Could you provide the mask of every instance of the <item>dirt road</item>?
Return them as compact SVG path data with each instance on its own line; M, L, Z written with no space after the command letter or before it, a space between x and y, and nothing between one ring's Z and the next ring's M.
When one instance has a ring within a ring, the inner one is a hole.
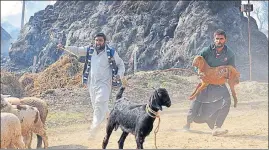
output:
M181 129L185 122L187 107L182 107L182 104L176 104L162 112L159 132L157 134L157 146L161 149L173 148L182 149L189 148L193 149L204 148L218 148L222 149L231 148L258 148L264 149L268 148L268 111L265 109L267 105L267 100L263 99L254 103L244 103L236 109L232 108L223 127L229 130L229 134L219 137L214 137L211 135L211 131L206 124L192 124L192 128L191 132L183 132ZM72 124L68 126L61 126L48 129L49 143L51 148L87 148L100 149L104 135L104 124L102 125L102 129L98 134L96 140L89 141L87 136L89 123L84 124ZM111 137L107 148L112 149L117 149L117 142L121 134L120 130L114 131ZM153 131L146 139L144 147L150 149L154 149L154 136ZM126 140L124 148L132 149L136 147L134 137L133 135L129 135ZM155 128L157 125L157 119L155 122Z
M193 80L189 78L181 78L180 85L173 85L172 81L164 85L169 88L173 102L171 107L163 110L161 113L160 129L157 135L157 145L159 149L196 149L200 148L209 149L224 149L228 148L253 149L268 149L268 83L246 82L242 82L237 88L239 102L237 108L231 107L229 114L222 128L229 129L228 134L217 137L211 135L211 131L206 124L192 124L190 133L182 130L186 120L186 116L190 103L186 98L193 89L188 86L194 87L195 82L189 82ZM43 96L50 101L50 113L48 117L47 130L49 141L49 148L88 149L101 149L102 141L105 134L104 130L105 126L105 121L102 125L101 130L98 134L96 140L88 140L88 133L91 120L91 114L92 110L85 99L86 89L82 90L71 91L63 90L54 91L54 94ZM125 96L133 98L138 96L142 88L136 87L144 84L135 84L135 82L142 82L138 79L129 82L133 84L132 89L127 89ZM118 149L118 140L121 134L121 129L113 131L107 149ZM136 149L135 139L133 135L129 135L125 142L124 148L129 149ZM154 149L154 133L152 132L146 139L144 145L144 149ZM148 88L144 88L144 96L148 97L152 89ZM147 102L148 98L142 98L139 102ZM183 83L188 81L190 85L185 87ZM36 144L36 139L34 139L32 149ZM157 125L157 119L154 124L154 129ZM66 95L72 95L72 98ZM137 95L131 94L136 92Z

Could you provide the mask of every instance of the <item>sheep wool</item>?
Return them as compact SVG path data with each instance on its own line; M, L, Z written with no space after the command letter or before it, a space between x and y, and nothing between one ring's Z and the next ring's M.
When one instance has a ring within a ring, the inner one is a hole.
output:
M25 147L25 143L24 145L23 138L21 132L21 126L19 118L13 114L9 113L2 113L1 111L1 136L0 147L1 149L8 148L15 148L24 149ZM10 146L14 146L15 147L10 147Z
M41 136L44 141L44 148L47 148L48 146L48 140L44 126L44 125L41 120L39 112L37 109L37 108L27 105L11 105L1 93L1 112L5 112L4 111L15 114L20 120L21 122L21 131L24 138L24 141L27 148L30 148L31 140L31 134L32 132L37 134Z
M14 97L10 97L6 98L8 102L9 102L14 105L18 105L22 104L23 105L27 105L32 106L37 108L40 114L40 116L41 120L44 125L44 129L45 128L45 124L48 113L48 107L47 103L43 100L39 98L33 97L25 97L21 99ZM37 135L37 148L41 148L42 144L42 139L40 135ZM32 139L32 132L30 136L30 138ZM31 140L30 141L29 145L31 145Z

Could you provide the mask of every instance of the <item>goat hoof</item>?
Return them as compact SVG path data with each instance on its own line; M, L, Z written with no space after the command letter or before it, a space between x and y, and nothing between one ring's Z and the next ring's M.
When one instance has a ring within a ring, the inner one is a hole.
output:
M238 107L237 106L237 102L234 103L234 108Z

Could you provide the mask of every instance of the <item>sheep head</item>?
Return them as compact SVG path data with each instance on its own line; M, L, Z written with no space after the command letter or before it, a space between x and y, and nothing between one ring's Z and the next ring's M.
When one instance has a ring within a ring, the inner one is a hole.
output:
M27 117L32 119L33 117L34 119L34 123L38 123L37 122L39 118L39 112L37 108L35 107L34 107L27 105L14 105L17 107L15 108L19 110L19 115L22 116L27 116ZM27 118L25 117L20 117L23 118Z
M6 97L6 95L1 94L1 105L0 106L1 112L9 112L10 110L11 108L12 110L12 107L10 103L5 99Z

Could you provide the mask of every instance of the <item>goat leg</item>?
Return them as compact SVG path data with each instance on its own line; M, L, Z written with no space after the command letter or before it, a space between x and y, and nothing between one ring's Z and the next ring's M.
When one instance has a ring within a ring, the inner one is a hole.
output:
M199 87L200 87L202 83L199 83L196 87L195 89L189 98L189 100L193 100L193 99L195 96L194 95Z
M238 107L237 106L238 101L237 98L235 91L234 84L230 83L228 83L230 87L231 91L234 101L234 108Z
M124 143L125 140L128 135L128 132L123 132L118 142L119 145L119 149L123 149Z
M202 82L200 86L199 86L195 92L189 99L192 100L204 89L206 88L207 85L208 87L208 83Z
M143 145L145 137L140 136L136 136L137 149L143 149Z
M106 136L104 138L102 145L102 149L106 149L106 147L108 143L110 136L113 130L115 125L113 125L113 124L110 120L112 119L109 118L106 129Z

